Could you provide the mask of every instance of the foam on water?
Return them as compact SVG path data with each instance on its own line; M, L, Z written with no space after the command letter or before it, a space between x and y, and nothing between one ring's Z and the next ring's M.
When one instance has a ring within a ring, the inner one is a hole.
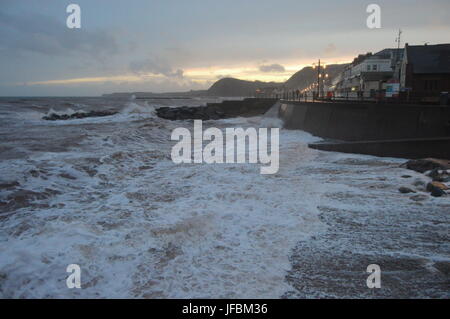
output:
M72 108L68 108L64 110L58 111L57 111L52 108L50 108L50 110L44 115L49 116L53 114L60 115L71 115L77 113L86 113L86 111L82 109L74 110Z
M333 174L339 174L339 168L345 166L347 179L358 181L361 175L360 166L345 164L352 160L375 162L373 157L319 152L308 148L306 143L321 140L302 131L280 130L280 171L273 175L260 175L259 164L174 164L170 159L171 146L170 135L174 128L180 126L192 127L192 121L168 121L155 117L153 105L126 101L120 113L110 117L61 121L27 121L22 130L38 137L32 147L27 143L20 144L19 137L9 137L28 155L3 159L0 163L1 182L18 182L13 186L1 190L0 204L14 197L17 206L2 206L5 211L0 217L0 295L4 297L61 297L230 298L278 298L292 288L285 278L291 267L289 257L296 244L326 231L326 226L319 218L318 207L329 202L329 193L347 191L358 194L358 190L328 181ZM277 127L280 123L271 113L264 117L242 118L206 122L220 128L235 126ZM67 289L65 268L72 263L79 264L82 270L82 289ZM379 165L366 164L366 174L377 175L381 165L398 165L401 160L389 159L375 160ZM63 150L45 149L50 144L67 144L69 137L77 142ZM368 208L356 198L349 205Z
M147 114L155 115L155 107L153 106L148 105L147 101L142 105L132 102L131 102L127 104L125 108L121 110L122 115L123 114L135 114L133 113L142 114Z
M298 239L309 236L321 227L316 215L316 205L321 193L312 182L292 174L296 164L288 158L299 156L306 158L314 157L315 152L292 142L304 133L282 135L284 168L276 175L268 177L260 175L258 166L249 164L203 165L176 165L170 161L170 131L181 123L153 118L154 109L147 105L139 105L132 101L118 114L107 118L71 120L72 125L94 123L101 125L76 150L59 153L42 152L33 156L32 160L2 161L1 166L5 180L18 180L20 187L40 194L30 194L29 206L12 210L2 222L0 272L6 276L2 285L2 295L17 297L75 297L278 297L289 288L283 277L289 268L289 251ZM70 290L65 287L65 268L70 262L82 266L84 290ZM261 123L261 118L216 121L219 126L236 125L248 126ZM304 202L301 211L291 199L297 197L300 192ZM18 196L15 189L5 193L6 196ZM298 188L291 187L293 182L299 182Z

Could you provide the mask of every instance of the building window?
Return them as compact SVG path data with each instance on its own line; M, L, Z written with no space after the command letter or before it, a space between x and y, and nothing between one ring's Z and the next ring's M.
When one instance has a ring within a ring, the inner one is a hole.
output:
M371 67L368 63L367 67L367 71L370 71L371 69Z
M424 87L425 91L438 91L438 85L439 87L438 80L425 80L424 83Z
M373 71L377 71L377 65L373 65L373 69L372 67Z

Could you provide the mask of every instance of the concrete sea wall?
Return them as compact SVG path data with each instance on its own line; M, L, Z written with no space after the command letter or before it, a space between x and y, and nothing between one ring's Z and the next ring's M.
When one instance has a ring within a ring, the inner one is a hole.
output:
M450 159L450 137L444 137L442 138L412 139L386 140L378 141L345 142L333 143L313 143L308 146L312 148L327 151L334 151L346 153L354 153L370 155L374 155L388 157L396 157L412 159L428 158L429 157L433 158Z
M284 122L284 127L290 129L300 129L326 139L337 140L333 143L320 143L312 145L312 147L324 150L385 156L410 158L433 157L450 158L450 107L446 106L403 105L393 104L364 104L333 102L323 103L281 101L279 116Z
M450 136L450 107L444 106L399 105L391 104L365 104L343 103L336 102L330 103L292 102L281 101L279 115L283 119L285 128L292 129L300 129L320 137L339 140L350 141L395 139L441 137Z

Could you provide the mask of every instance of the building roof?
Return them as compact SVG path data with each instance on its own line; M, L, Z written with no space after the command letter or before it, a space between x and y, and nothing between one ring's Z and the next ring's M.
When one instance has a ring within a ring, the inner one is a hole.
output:
M350 65L349 64L349 68L350 68L361 63L366 59L372 56L372 54L373 53L369 52L365 54L359 54L358 57L354 58L354 59Z
M387 48L388 49L384 49L374 54L373 56L378 58L395 59L397 58L400 59L403 57L404 50L402 47L401 49Z
M413 65L413 73L418 74L435 74L450 73L450 44L440 44L436 45L428 45L412 46L406 45L407 62Z

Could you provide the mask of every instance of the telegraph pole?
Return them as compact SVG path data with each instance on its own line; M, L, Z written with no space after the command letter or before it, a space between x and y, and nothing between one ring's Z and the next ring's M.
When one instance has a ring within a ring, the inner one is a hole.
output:
M403 30L399 29L398 38L397 36L396 41L398 45L397 56L396 54L397 61L396 61L398 64L400 54L399 53L400 46L401 42L401 37L402 31Z

